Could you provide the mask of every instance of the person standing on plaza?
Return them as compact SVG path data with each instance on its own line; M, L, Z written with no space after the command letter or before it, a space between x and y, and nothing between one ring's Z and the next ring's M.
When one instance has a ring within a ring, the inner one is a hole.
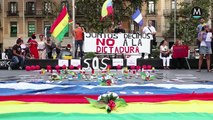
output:
M184 58L174 58L172 55L172 58L174 62L174 66L177 70L177 68L180 69L185 68L184 63ZM174 49L173 48L175 47L182 46L182 44L181 40L177 39L175 42L175 43L171 48L171 52L174 53Z
M123 27L122 22L119 22L117 27L114 29L114 33L125 33L126 32L124 28ZM121 56L124 60L125 56L123 53ZM119 57L116 53L115 55L115 58Z
M36 36L34 33L31 37L31 40L28 41L29 46L31 54L34 59L39 59L39 55L38 51L37 47L38 49L38 44L36 40Z
M56 46L56 44L49 38L51 37L48 37L46 43L45 41L45 46L48 59L53 59L53 55L52 54L53 50Z
M163 65L164 69L169 69L170 65L170 51L168 46L168 42L165 40L161 42L160 47L160 57L163 61Z
M196 29L197 33L197 42L196 40L198 48L200 48L200 41L198 37L200 35L198 35L202 30L202 28L206 25L205 20L204 18L200 18L199 21L200 22Z
M46 59L46 55L45 42L44 35L42 34L40 35L39 36L40 41L38 43L39 59Z
M77 52L78 54L78 45L80 49L80 56L82 59L83 55L83 48L84 34L85 31L83 27L80 26L80 23L76 23L76 27L74 31L73 30L73 35L75 39L75 58L79 57L78 56Z
M198 71L196 72L201 72L202 62L203 64L203 59L204 55L205 55L207 66L207 71L210 72L211 72L210 65L211 61L210 57L212 53L211 43L212 33L210 37L210 29L208 25L207 25L203 27L201 32L199 33L198 37L200 41L200 51L199 49L200 54L198 66Z
M148 57L151 58L152 50L153 46L156 46L156 30L154 26L153 27L153 22L151 21L149 21L147 26L144 27L142 32L146 34L151 34L150 38L151 36L150 40L151 38L150 45L150 55L149 53ZM142 54L142 57L144 57L144 54Z
M117 28L114 29L114 33L125 33L125 29L123 27L121 22L119 22Z

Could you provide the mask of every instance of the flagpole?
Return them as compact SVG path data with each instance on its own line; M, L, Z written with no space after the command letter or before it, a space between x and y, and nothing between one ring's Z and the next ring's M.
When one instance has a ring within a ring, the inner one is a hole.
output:
M73 19L72 29L74 32L75 26L75 0L72 0L72 21ZM75 38L73 34L72 41L72 58L76 57L75 54Z

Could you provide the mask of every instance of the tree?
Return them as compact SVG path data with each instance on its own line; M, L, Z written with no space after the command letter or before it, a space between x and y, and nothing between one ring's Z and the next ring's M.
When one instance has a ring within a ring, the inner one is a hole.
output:
M86 25L88 29L88 31L93 32L101 32L108 31L106 30L115 24L113 23L119 23L117 22L122 21L130 18L133 12L137 7L141 8L142 4L142 0L113 0L114 15L108 16L101 21L101 10L102 6L105 1L106 0L78 0L76 1L77 17L78 15L80 16L79 19L83 19L82 18L86 21Z
M199 23L199 20L197 19L192 18L191 11L193 7L198 6L202 9L203 15L201 16L207 20L208 20L211 0L192 0L191 3L189 3L183 2L179 4L180 8L179 10L178 8L176 23L177 27L176 32L177 30L177 37L184 41L185 44L189 45L193 45L194 42L195 44L196 37L197 35L196 28ZM166 31L165 36L166 37L173 37L174 32L174 16L173 11L170 16L170 27L168 31Z
M108 16L101 21L101 10L103 3L107 0L76 0L75 8L76 10L76 22L80 22L84 24L87 29L87 31L94 32L107 32L108 28L113 27L114 27L114 24L116 24L121 21L128 21L128 19L130 23L131 17L131 16L135 11L137 8L141 8L143 4L142 4L144 0L112 0L113 2L114 15ZM60 12L62 7L61 2L56 0L45 0L42 2L43 6L45 2L49 2L52 3L52 13L46 15L46 18L53 20L52 18L56 18ZM63 1L68 7L69 13L71 17L72 15L72 6L73 8L71 1L70 1L66 0L68 1ZM155 2L158 0L154 0ZM145 0L148 1L150 0Z

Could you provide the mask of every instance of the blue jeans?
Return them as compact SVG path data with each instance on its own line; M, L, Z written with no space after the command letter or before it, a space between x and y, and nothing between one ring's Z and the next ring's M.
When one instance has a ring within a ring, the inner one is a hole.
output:
M24 57L17 56L13 56L12 59L11 63L11 67L17 67L15 66L20 67L24 67L24 63L25 59Z
M75 57L76 59L78 55L77 54L78 50L77 52L78 49L78 45L80 48L80 56L82 59L83 55L83 40L75 40Z

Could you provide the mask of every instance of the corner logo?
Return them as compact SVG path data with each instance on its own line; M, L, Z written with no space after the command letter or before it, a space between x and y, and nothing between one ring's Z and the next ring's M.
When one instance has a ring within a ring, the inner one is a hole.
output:
M202 9L199 7L194 7L191 12L192 13L192 17L196 19L197 19L201 18L202 14Z

